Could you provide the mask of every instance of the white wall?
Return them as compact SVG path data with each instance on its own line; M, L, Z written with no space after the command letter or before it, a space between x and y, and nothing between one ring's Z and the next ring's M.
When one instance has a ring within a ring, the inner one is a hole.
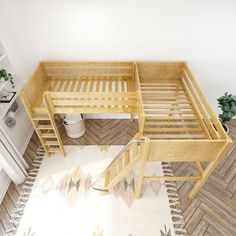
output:
M236 93L236 0L230 0L142 0L42 0L0 0L1 13L0 18L0 36L8 51L14 64L19 77L25 82L39 60L128 60L187 60L190 66L211 103L216 110L216 98L226 91Z

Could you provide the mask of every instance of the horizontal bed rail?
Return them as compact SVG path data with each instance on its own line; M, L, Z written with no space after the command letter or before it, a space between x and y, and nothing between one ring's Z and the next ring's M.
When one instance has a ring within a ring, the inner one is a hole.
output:
M219 121L206 99L198 85L192 74L187 66L186 67L182 72L181 75L182 82L186 88L190 91L191 96L195 106L201 114L204 124L212 139L228 139L228 137Z
M113 77L122 76L128 76L132 77L133 73L133 63L129 62L43 62L47 75L48 77L75 76L93 76L91 77L97 76L95 77L104 76L115 76Z
M115 114L126 113L135 113L137 110L137 92L131 92L121 93L117 92L111 93L106 93L94 92L90 93L62 92L46 92L50 97L56 114L73 113L85 113L90 114L111 113Z

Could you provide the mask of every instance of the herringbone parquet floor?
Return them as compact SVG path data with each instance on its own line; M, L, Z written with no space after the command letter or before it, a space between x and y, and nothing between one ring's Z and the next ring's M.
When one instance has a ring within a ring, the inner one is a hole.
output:
M177 183L181 206L186 223L185 226L189 235L196 236L236 236L236 148L234 148L230 155L226 156L207 181L195 198L189 203L187 196L194 183L186 182L179 182ZM193 165L186 163L176 163L171 166L175 175L190 175L196 171ZM230 135L236 144L236 121L230 123Z
M190 203L186 197L192 187L192 183L186 182L181 182L177 183L179 196L181 201L181 206L186 223L185 226L189 236L232 236L236 235L236 148L231 154L224 159L195 198ZM71 139L67 137L63 125L59 128L62 138L64 144L71 145L97 145L108 145L112 144L115 145L126 144L134 135L137 131L137 122L131 122L128 120L86 120L86 133L81 139ZM21 190L21 186L16 186L12 183L0 207L0 235L4 235L6 225L10 218L10 214L15 205L17 199ZM193 165L185 163L175 163L172 165L173 171L176 175L190 175L196 171ZM35 156L35 152L39 144L39 142L35 134L34 134L30 142L24 155L25 160L30 164ZM236 142L236 120L230 126L231 131L230 135Z

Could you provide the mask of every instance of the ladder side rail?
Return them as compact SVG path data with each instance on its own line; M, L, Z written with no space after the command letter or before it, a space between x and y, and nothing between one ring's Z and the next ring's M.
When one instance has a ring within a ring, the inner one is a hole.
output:
M136 90L138 94L137 95L138 100L137 103L138 113L139 127L139 131L142 135L144 131L145 117L144 107L142 98L140 82L140 78L139 76L137 64L135 62L134 67L134 79Z
M66 155L62 141L58 130L57 127L54 117L55 113L54 110L55 112L54 104L53 106L52 100L50 94L50 92L45 92L43 95L43 101L45 105L46 109L48 113L49 118L51 122L53 128L57 139L61 150L64 156L66 156Z

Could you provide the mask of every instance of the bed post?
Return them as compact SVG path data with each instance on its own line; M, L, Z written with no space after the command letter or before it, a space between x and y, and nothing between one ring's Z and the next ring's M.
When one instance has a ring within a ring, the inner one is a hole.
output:
M145 171L146 161L147 163L149 153L150 143L150 139L145 139L145 141L141 146L140 148L142 148L140 152L141 163L139 176L138 178L138 182L135 191L135 197L138 198L141 196L142 186L143 186L143 182ZM143 144L143 149L142 147Z
M194 197L198 192L204 184L208 178L214 170L219 163L224 157L227 152L229 151L232 146L233 143L231 139L228 139L225 144L221 150L216 158L208 164L207 168L203 171L201 180L200 180L195 184L193 188L189 194L189 200L192 200ZM232 149L233 151L233 148Z

